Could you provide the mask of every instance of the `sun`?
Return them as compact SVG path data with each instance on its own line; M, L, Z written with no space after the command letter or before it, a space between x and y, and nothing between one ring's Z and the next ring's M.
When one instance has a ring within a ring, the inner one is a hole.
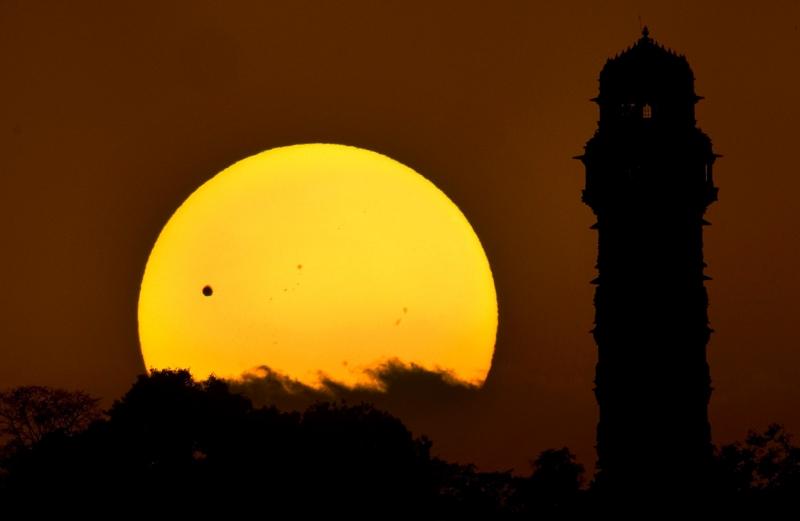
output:
M196 377L219 376L233 379L262 365L313 386L326 377L349 385L370 383L369 370L391 361L449 372L454 378L481 385L491 365L498 322L496 293L489 263L477 235L456 205L437 187L410 168L386 156L360 148L330 144L305 144L271 149L235 163L202 185L178 208L162 230L150 254L142 280L138 306L139 337L144 360L148 369L189 368Z

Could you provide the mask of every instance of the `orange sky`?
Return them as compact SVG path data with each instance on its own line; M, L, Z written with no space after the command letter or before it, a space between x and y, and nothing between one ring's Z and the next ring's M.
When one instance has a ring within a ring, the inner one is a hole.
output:
M597 76L606 59L639 38L639 15L656 40L686 55L697 77L698 122L722 155L714 170L721 194L707 215L706 256L713 336L709 349L714 390L710 408L715 441L728 441L775 420L800 434L800 392L798 239L800 178L795 156L800 118L800 5L796 2L673 2L654 5L637 2L284 2L186 2L3 2L0 6L0 228L3 238L3 296L0 306L0 386L37 382L81 388L109 397L122 392L143 368L136 338L136 295L148 252L169 215L201 183L232 162L270 147L305 142L340 142L379 151L421 172L457 203L479 234L493 268L500 306L500 330L494 366L479 406L463 413L475 421L435 438L443 454L494 468L525 467L527 460L545 447L570 445L584 463L592 463L596 405L591 392L595 351L590 334L596 239L591 211L580 202L584 168L570 157L578 153L595 128Z

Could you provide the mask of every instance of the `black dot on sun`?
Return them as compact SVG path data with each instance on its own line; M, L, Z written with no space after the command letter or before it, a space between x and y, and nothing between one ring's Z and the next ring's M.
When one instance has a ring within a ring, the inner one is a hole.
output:
M213 290L211 286L207 285L202 288L202 292L204 296L209 297L213 294Z

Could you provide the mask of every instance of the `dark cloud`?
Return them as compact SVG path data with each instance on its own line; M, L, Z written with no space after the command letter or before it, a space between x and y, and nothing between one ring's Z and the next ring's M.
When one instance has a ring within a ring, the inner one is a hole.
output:
M467 426L475 421L473 412L478 408L481 400L481 388L459 380L446 371L432 371L413 364L405 364L394 360L367 371L371 383L351 386L324 377L318 387L312 387L263 365L257 372L244 374L241 379L230 381L232 390L243 394L250 398L256 406L273 405L282 410L304 410L313 403L329 401L350 404L369 403L398 417L417 435L425 435L434 440L446 439L455 425ZM434 447L447 448L447 442L441 444L437 441Z

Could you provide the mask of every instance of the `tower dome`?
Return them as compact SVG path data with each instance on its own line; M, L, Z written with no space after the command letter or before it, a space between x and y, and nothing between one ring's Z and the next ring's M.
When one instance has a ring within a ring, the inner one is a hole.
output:
M693 73L686 58L663 46L650 37L646 26L639 40L622 52L607 61L601 71L599 81L599 96L593 99L601 105L601 124L606 123L618 124L639 119L656 119L665 124L694 126L694 104L701 98L695 94Z

